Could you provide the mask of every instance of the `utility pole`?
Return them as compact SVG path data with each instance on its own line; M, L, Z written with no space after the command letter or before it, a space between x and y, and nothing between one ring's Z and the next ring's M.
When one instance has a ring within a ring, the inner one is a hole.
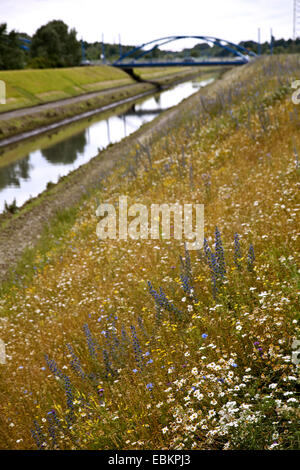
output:
M258 28L258 55L261 55L261 37L260 28Z
M294 0L294 4L293 23L293 37L295 41L300 34L300 0Z
M119 33L119 54L121 59L122 54L122 50L121 37Z
M270 52L272 56L273 54L273 34L272 27L270 31L271 36L270 41Z
M102 33L102 62L104 63L106 62L105 53L104 39L104 35Z
M81 39L81 46L82 58L82 62L86 61L85 60L85 48L83 39Z

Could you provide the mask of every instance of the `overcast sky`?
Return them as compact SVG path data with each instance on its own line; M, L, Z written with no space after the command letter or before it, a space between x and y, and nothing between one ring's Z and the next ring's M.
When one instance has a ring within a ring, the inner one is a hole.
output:
M103 33L105 42L118 42L119 33L123 44L140 44L161 37L172 35L206 35L218 37L235 42L251 39L257 40L257 29L261 28L261 41L269 40L271 27L276 38L291 38L293 33L293 0L144 0L0 0L0 23L7 22L9 30L15 29L32 35L38 27L53 19L61 19L71 27L76 29L78 39L82 38L89 42L101 40Z

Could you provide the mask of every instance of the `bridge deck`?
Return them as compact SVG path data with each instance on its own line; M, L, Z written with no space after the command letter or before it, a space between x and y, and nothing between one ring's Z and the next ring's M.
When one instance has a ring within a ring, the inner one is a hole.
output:
M136 61L126 62L121 62L115 61L112 65L123 69L128 68L154 67L180 67L187 66L189 67L193 66L197 67L202 66L236 66L248 64L247 60L240 59L234 60L216 60L212 61L208 60L198 61L192 61L160 62L140 62Z

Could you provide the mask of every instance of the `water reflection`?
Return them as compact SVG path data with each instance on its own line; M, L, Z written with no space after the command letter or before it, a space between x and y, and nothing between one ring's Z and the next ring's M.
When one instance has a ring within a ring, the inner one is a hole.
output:
M123 117L124 122L126 122L126 116L130 116L134 115L139 116L145 116L149 114L154 115L158 115L163 111L165 110L160 107L157 107L157 109L140 109L134 104L121 116L118 117Z
M170 108L195 92L192 81L181 84L170 90L160 93L128 107L127 111L120 115L113 115L104 121L99 115L99 121L87 122L85 130L76 133L55 144L42 147L38 150L33 151L14 162L0 169L0 211L4 210L4 202L11 204L14 199L19 207L28 199L41 193L46 187L48 182L56 183L60 176L66 175L71 171L86 163L102 149L118 141L134 132L143 124L150 121L163 110ZM197 82L203 86L209 81Z
M12 163L8 165L1 169L0 174L0 191L8 186L20 187L21 180L29 180L29 174L31 166L30 167L29 155L16 162Z
M72 137L74 138L62 141L40 151L42 154L49 163L56 165L61 163L65 165L75 162L81 152L82 154L86 145L86 130L76 135Z

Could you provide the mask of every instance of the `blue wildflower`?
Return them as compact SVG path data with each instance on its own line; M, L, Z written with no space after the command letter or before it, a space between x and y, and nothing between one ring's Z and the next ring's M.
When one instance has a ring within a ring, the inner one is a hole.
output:
M247 266L249 271L253 271L254 262L255 260L254 249L252 244L250 244L248 255Z
M225 277L226 273L226 267L225 262L224 251L222 243L221 236L220 232L216 226L215 231L215 248L216 256L218 267L219 275L223 278Z
M82 367L81 363L79 359L75 354L71 345L67 343L67 347L69 351L72 358L71 365L72 369L83 379L85 379L85 374L82 368Z
M89 351L90 354L93 359L97 359L96 347L97 343L96 342L93 338L91 334L90 330L87 324L84 324L83 327L84 333L86 337L87 342Z
M240 271L241 267L240 261L242 257L241 248L239 240L239 237L237 233L235 233L234 236L234 262L238 270L239 269Z
M137 335L135 327L132 325L131 324L131 328L133 347L134 351L135 359L140 369L143 369L144 364L143 363L143 356L139 341Z
M177 317L182 315L182 312L175 307L167 298L165 294L161 288L159 289L159 293L153 289L152 285L150 281L148 281L149 291L153 298L157 306L162 308L173 314Z

